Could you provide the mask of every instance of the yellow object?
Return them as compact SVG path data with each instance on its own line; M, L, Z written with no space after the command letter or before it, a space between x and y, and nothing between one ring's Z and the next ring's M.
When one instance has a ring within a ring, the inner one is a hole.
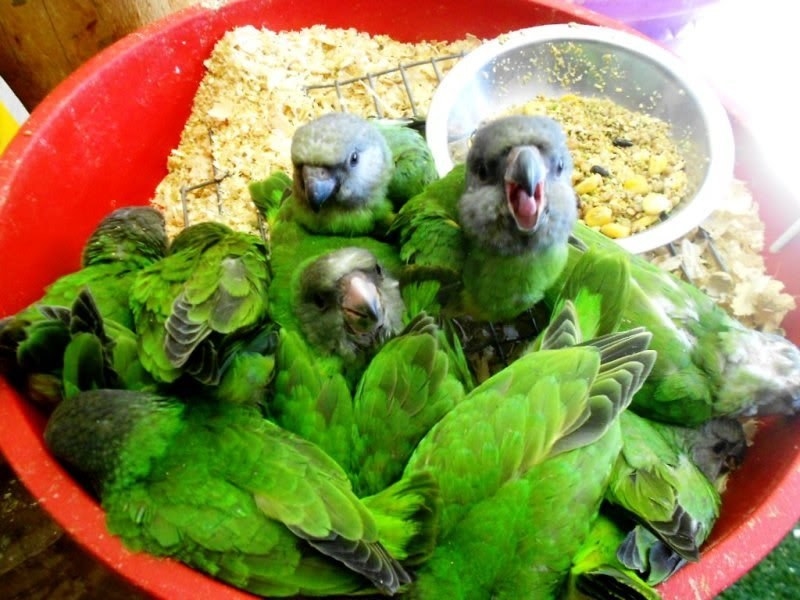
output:
M0 153L1 155L22 124L28 117L27 111L2 78L0 78Z
M648 168L648 172L650 176L655 176L663 174L668 169L669 165L668 157L662 154L655 154L650 157Z
M590 227L599 227L608 224L614 220L613 212L610 207L603 205L598 206L594 206L587 211L583 219L586 225Z
M642 175L636 174L631 176L623 181L623 188L628 191L634 194L646 194L651 190L646 178Z
M657 215L646 214L634 221L631 225L631 232L635 233L643 230L659 221L659 216Z
M608 223L600 228L600 231L608 237L615 239L627 237L631 234L631 227L617 223Z
M592 174L576 184L574 188L576 193L581 194L589 194L597 190L602 182L602 178L600 174Z
M644 197L642 201L642 210L648 215L659 215L664 212L668 212L672 207L670 200L664 194L654 193L651 192Z

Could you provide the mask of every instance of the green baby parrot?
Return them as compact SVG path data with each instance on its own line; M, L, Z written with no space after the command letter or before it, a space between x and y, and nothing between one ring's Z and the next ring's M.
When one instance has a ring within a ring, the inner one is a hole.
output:
M436 515L436 489L430 477L422 476L407 479L373 497L358 500L341 468L315 445L274 425L251 406L193 400L184 401L150 393L119 390L98 390L78 393L61 403L45 426L45 440L53 454L99 494L108 528L132 550L175 558L236 586L264 596L330 595L377 591L392 595L411 580L409 574L386 548L395 547L402 553L410 541L433 534Z
M705 541L716 518L720 499L713 482L717 477L705 477L698 463L711 472L727 468L710 449L715 448L719 452L733 444L738 454L743 448L744 435L737 422L708 421L702 428L703 432L651 422L627 411L619 418L623 447L611 478L607 499L627 514L627 519L639 523L626 540L628 551L644 557L636 563L641 576L654 586L687 560L697 560L700 545ZM626 312L632 293L632 257L626 252L609 252L597 247L589 247L567 269L563 286L553 304L556 311L567 298L575 301L583 335L615 331ZM691 435L694 439L692 446L705 452L695 458L685 437ZM649 556L653 558L646 568L641 566ZM629 559L625 566L636 568Z
M393 157L385 138L371 122L355 114L342 112L332 112L323 115L297 128L292 138L291 157L293 168L293 187L291 199L284 203L279 219L298 223L310 232L335 235L364 235L383 230L388 226L393 214L392 200L386 195L393 170Z
M217 385L222 377L221 360L222 350L228 338L250 332L254 335L270 323L268 293L271 276L265 245L259 236L235 231L222 223L204 222L187 227L176 236L164 258L140 272L131 290L130 301L140 342L140 356L145 367L159 382L172 383L185 374L204 384Z
M800 411L800 350L785 337L748 328L727 313L701 290L637 256L630 256L631 266L630 297L624 308L620 327L643 326L653 333L652 348L658 352L658 359L651 375L634 399L632 407L637 413L659 420L685 425L698 425L715 416L736 416L747 417L771 414L791 415ZM573 231L576 238L593 251L628 254L612 240L578 223ZM570 264L577 262L582 250L570 246ZM554 302L563 279L548 293L548 302Z
M353 420L353 393L364 369L381 346L402 329L403 306L397 281L386 274L373 254L361 248L353 247L335 251L301 264L292 283L291 298L291 319L278 317L281 328L277 357L276 376L269 414L279 425L319 445L344 467L349 466Z
M475 388L423 438L406 467L405 474L432 472L440 487L442 506L440 538L431 558L420 568L408 597L434 599L537 598L554 597L566 580L572 555L578 550L599 505L613 462L609 460L621 446L617 418L647 375L656 356L647 347L651 335L642 329L608 335L581 344L549 349L551 341L559 345L569 337L564 332L571 329L574 343L579 335L571 303L552 321L553 336L545 335L541 350L526 354Z
M163 257L166 251L167 241L163 217L158 210L148 207L127 207L113 211L103 218L88 239L82 250L81 269L62 276L50 284L38 301L13 315L0 320L0 371L26 396L45 407L51 407L62 399L63 391L62 369L65 350L72 336L69 330L70 309L83 290L89 290L103 320L109 320L124 328L133 328L133 318L127 302L133 281L139 271Z
M558 122L543 116L511 116L496 119L480 127L473 136L465 166L459 165L405 204L393 224L392 231L399 235L401 258L412 266L408 272L417 278L433 278L442 281L442 292L449 294L443 311L451 316L465 314L482 321L512 319L538 302L566 267L569 235L577 217L576 197L571 185L572 159L566 144L566 137Z
M438 329L430 317L419 315L406 326L402 326L403 305L396 280L383 273L374 256L364 249L355 247L342 249L322 256L301 269L294 304L299 328L283 327L278 353L277 374L269 414L281 426L317 444L344 467L359 495L375 493L399 479L409 455L423 435L464 396L463 384L450 367L449 355L441 346Z
M619 558L607 556L608 562L581 574L581 585L589 587L589 579L616 576L615 585L621 585L633 597L642 592L640 582L653 586L662 581L688 560L697 560L700 545L705 541L716 518L720 500L714 484L717 476L705 477L698 463L711 473L729 468L712 450L719 452L733 444L737 454L743 450L744 435L737 422L707 421L702 431L654 423L626 411L619 419L623 445L611 478L607 499L615 508L617 516L624 512L626 525L614 532L625 540L625 553L631 555L619 571ZM566 270L565 281L553 303L556 311L567 298L574 301L584 336L615 331L632 297L631 256L624 252L609 252L597 247L589 247ZM692 435L698 454L695 458L686 439Z
M384 273L374 255L362 248L351 247L329 253L301 267L293 303L297 326L284 326L281 333L274 395L270 405L270 415L282 426L316 443L348 469L359 493L372 493L396 479L409 453L423 433L463 395L460 383L448 372L448 358L439 348L435 325L430 318L418 318L404 328L402 319L404 308L397 281Z
M746 445L745 435L740 423L734 419L722 418L713 419L696 428L684 428L651 421L629 411L621 416L623 448L615 467L606 497L611 504L625 513L634 523L618 550L618 558L627 567L638 572L652 586L664 581L688 561L699 561L701 547L708 537L718 516L721 503L720 490L724 476L742 462Z

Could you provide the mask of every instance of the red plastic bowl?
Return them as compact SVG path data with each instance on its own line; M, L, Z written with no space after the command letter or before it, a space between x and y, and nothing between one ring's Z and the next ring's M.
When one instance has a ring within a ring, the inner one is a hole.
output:
M0 271L5 285L0 293L0 315L12 314L39 296L46 283L78 266L81 245L100 218L116 206L147 203L166 172L167 155L178 142L204 69L203 62L225 30L247 24L275 29L297 29L318 23L391 35L403 41L459 39L469 32L486 38L512 29L539 24L572 21L625 28L623 24L575 6L551 1L501 0L431 0L409 10L408 0L351 0L346 7L328 0L252 0L231 2L220 9L192 8L145 28L116 43L82 66L39 105L0 160ZM739 578L774 547L800 517L800 448L800 419L772 421L759 435L742 469L731 480L720 521L701 561L682 570L661 588L665 598L710 598ZM127 580L154 596L166 598L245 598L245 594L179 564L129 552L106 531L102 509L59 467L42 442L43 417L0 379L0 448L18 475L41 504L80 545ZM742 124L735 120L738 149L738 175L750 181L768 224L768 244L780 233L780 228L800 216L786 193L775 188ZM768 257L770 272L781 275L792 294L800 295L800 279L794 276L800 263L800 244L796 243L779 255ZM789 337L800 341L800 318L796 310L785 323Z

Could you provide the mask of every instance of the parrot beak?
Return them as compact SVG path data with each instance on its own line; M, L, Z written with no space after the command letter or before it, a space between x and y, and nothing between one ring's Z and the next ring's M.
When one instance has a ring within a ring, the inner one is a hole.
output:
M504 178L506 197L510 211L520 231L531 232L536 230L546 205L544 182L547 173L547 169L542 159L540 151L534 146L520 146L512 149L508 157L508 163Z
M342 303L342 309L345 321L351 331L357 334L368 334L373 332L382 325L384 318L381 298L377 288L374 283L362 274L355 274L346 279L344 286L344 293Z
M324 204L338 189L338 179L328 168L316 166L303 166L302 171L302 177L304 185L306 197L310 206L315 212L319 212Z

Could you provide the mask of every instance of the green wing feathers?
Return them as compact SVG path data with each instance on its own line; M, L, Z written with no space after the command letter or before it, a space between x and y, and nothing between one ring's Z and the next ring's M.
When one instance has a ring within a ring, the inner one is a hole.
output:
M386 141L392 155L393 169L387 190L387 196L391 199L396 211L409 199L420 193L432 182L439 178L432 153L423 135L413 127L405 123L377 119L373 122Z
M101 390L76 394L60 404L47 426L46 440L57 457L98 480L110 531L121 536L128 547L178 559L246 589L272 596L343 594L376 590L391 594L410 581L406 571L382 544L378 523L369 508L356 497L343 470L317 446L282 429L263 418L257 409L227 403L183 402L146 393L115 390Z
M662 425L651 422L631 412L626 412L620 417L625 443L606 497L610 502L623 508L648 527L676 553L686 560L698 560L700 546L706 540L717 517L721 501L719 492L694 463L690 454L669 443L661 431Z
M139 274L132 291L131 300L137 331L140 336L140 350L145 367L159 380L170 383L186 372L202 383L217 384L221 376L219 341L227 335L253 327L267 319L270 275L266 249L260 237L234 231L220 223L206 222L185 229L173 241L168 256Z
M462 228L458 223L457 204L465 184L465 167L457 165L450 173L432 183L421 193L411 198L399 212L390 230L398 235L401 259L410 265L408 268L410 273L420 273L416 277L423 279L439 279L450 282L459 281L466 251Z
M360 380L354 396L353 408L354 428L352 464L350 470L353 474L356 489L359 494L371 494L386 487L400 477L404 466L420 439L463 398L464 392L461 382L449 370L448 355L440 349L437 337L438 331L435 327L420 330L418 322L416 328L389 341L372 360ZM417 321L432 321L426 316Z
M351 441L353 421L353 405L352 394L341 367L341 362L335 357L322 357L307 344L299 332L282 328L276 362L276 373L273 394L268 410L271 418L282 427L319 445L341 465L348 467L351 463Z

